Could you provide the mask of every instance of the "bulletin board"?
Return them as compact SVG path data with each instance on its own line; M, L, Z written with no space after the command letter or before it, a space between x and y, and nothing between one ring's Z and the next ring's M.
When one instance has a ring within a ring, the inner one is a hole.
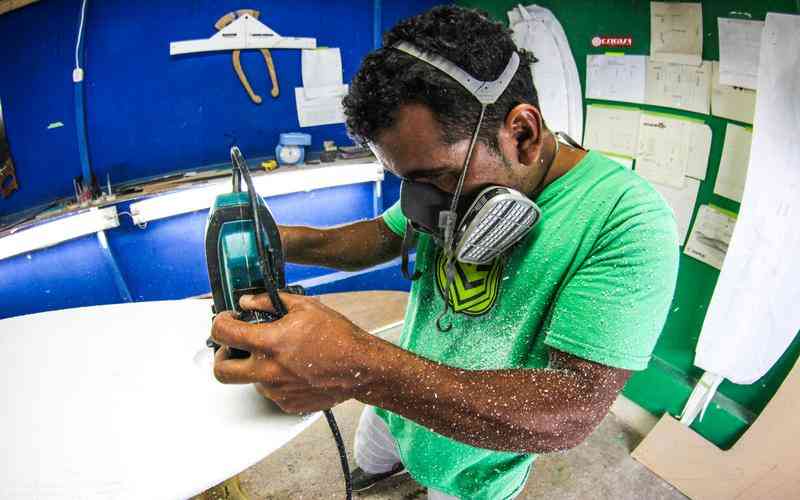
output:
M676 292L667 321L648 369L634 374L624 390L624 394L652 413L660 415L666 411L676 416L680 413L702 371L693 364L695 349L710 300L719 275L718 270L681 253L679 273ZM634 44L624 53L634 55L648 55L650 48L650 2L635 0L573 0L569 1L541 0L534 3L551 10L563 26L575 59L585 96L586 55L601 54L608 50L591 46L593 36L631 36ZM721 448L728 450L755 419L776 391L800 354L800 337L797 337L784 354L764 377L750 385L738 385L725 381L720 387L702 422L695 419L692 428ZM703 60L719 60L717 17L725 17L764 20L767 12L800 13L800 3L794 0L729 0L724 2L703 0ZM701 204L711 204L738 213L739 203L713 193L723 148L726 123L749 125L718 117L656 106L637 104L631 105L646 111L658 111L701 120L710 126L713 134L706 179L701 182L693 217ZM458 4L483 9L496 19L508 25L507 12L519 3L507 0L460 0ZM586 98L584 104L621 104Z

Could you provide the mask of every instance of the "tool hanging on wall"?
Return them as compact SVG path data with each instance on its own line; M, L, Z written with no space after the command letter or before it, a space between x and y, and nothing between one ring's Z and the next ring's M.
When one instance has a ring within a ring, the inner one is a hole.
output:
M8 198L18 187L14 163L11 154L5 131L2 106L2 102L0 100L0 192L3 198Z
M242 67L240 60L240 50L237 49L232 51L232 61L234 69L239 79L252 101L256 104L260 104L262 100L261 96L255 93L252 88ZM245 15L249 15L258 20L260 15L260 11L249 9L242 9L227 14L221 17L214 25L218 31L223 29L237 19ZM275 68L270 51L266 48L259 49L264 58L272 84L271 95L273 98L277 98L279 94L279 87Z
M271 95L275 99L279 94L277 75L269 48L286 48L307 49L316 48L316 38L285 37L280 35L258 20L260 12L253 9L241 9L222 16L214 25L218 32L209 39L178 41L170 43L170 54L175 55L204 52L232 50L232 61L234 69L239 79L252 101L256 104L261 104L262 97L254 92L245 74L240 61L240 50L255 49L260 50L264 58L272 83Z

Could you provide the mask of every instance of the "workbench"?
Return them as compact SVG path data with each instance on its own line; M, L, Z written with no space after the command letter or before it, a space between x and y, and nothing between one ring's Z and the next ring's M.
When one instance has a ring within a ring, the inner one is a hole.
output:
M286 415L248 385L222 385L213 378L211 351L204 346L211 327L210 300L188 299L74 308L0 320L0 347L8 360L1 365L3 411L0 415L0 440L3 444L3 456L0 462L0 497L22 499L63 498L173 499L190 497L244 470L281 447L319 418L320 414ZM375 333L397 325L402 319L408 294L400 292L356 292L321 296L321 300L367 330Z

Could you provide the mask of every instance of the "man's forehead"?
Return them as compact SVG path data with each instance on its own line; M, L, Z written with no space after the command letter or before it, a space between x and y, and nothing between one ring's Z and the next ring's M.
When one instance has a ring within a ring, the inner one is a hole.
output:
M382 131L378 136L375 141L370 143L370 147L384 167L396 174L406 177L409 173L421 170L433 171L447 169L455 164L454 145L446 144L443 140L440 126L428 108L422 105L407 105L401 107L392 126Z
M385 169L400 177L411 179L435 175L447 171L460 169L447 158L442 158L437 155L427 154L421 149L409 148L411 149L398 148L396 143L386 147L376 143L370 143L370 148Z

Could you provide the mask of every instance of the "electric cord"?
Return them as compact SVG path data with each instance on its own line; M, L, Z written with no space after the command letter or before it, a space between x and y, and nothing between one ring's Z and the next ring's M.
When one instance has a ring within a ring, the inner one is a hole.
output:
M265 248L262 241L261 224L258 212L258 197L245 161L238 148L234 146L231 151L232 155L234 189L240 189L242 178L247 185L254 225L254 229L260 261L259 266L266 284L269 281L268 291L272 304L279 316L285 315L287 310L278 294L274 276L268 272L268 263ZM346 499L352 500L352 486L347 454L344 442L332 411L330 409L323 412L333 435L337 448L345 481ZM237 169L239 178L237 179Z
M324 410L324 414L334 437L339 454L341 465L345 480L346 498L348 500L352 500L352 489L351 478L348 461L346 449L332 410Z

